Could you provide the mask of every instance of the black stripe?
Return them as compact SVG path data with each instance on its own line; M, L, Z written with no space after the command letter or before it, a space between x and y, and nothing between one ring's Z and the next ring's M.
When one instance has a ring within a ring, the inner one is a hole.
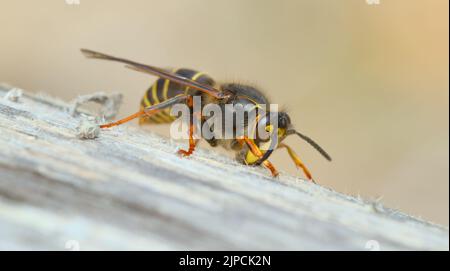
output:
M176 74L184 77L190 79L192 79L193 76L198 73L198 71L190 69L183 68L176 70Z
M166 101L165 100L163 96L163 92L165 83L166 83L166 79L158 79L157 92L157 97L160 102ZM172 98L168 96L168 99ZM169 83L170 85L170 80Z
M166 100L164 97L164 87L166 79L159 78L159 79L155 81L153 85L147 90L146 94L149 101L152 105L156 105L156 100L153 96L153 89L155 83L156 85L156 97L159 101L159 103L163 102ZM167 94L167 100L181 94L184 94L186 87L174 82L169 81L168 89ZM191 79L199 72L191 69L181 68L176 71L175 73L186 78ZM163 119L166 123L164 116L170 117L170 114L164 111L161 111L149 117L149 120L156 123L161 123ZM207 85L214 86L214 81L209 75L203 74L195 80L196 82ZM145 106L144 100L142 98L141 105Z
M149 87L146 93L147 98L150 103L150 105L153 105L152 93L153 85L156 84L157 81Z

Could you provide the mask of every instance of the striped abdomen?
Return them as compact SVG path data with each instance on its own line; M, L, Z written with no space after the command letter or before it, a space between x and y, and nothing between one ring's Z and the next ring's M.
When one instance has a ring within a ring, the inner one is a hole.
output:
M141 109L149 106L154 105L174 97L180 94L191 93L194 95L197 91L170 81L168 80L159 78L146 92L143 97L141 103ZM176 73L176 74L203 84L210 85L214 85L214 80L210 77L204 73L189 69L183 69L177 69L172 72ZM173 121L176 117L170 116L170 111L171 107L161 111L160 112L150 116L144 116L140 118L140 124L147 123L168 123Z

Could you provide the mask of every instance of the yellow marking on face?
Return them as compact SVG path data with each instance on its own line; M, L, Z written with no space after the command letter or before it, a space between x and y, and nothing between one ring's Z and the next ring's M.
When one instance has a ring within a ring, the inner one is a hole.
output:
M255 155L254 155L252 151L249 150L246 154L245 161L246 163L250 165L256 162L259 158Z
M285 135L286 131L286 129L284 128L278 128L278 136L279 138ZM273 129L273 125L267 125L266 127L266 131L272 133Z
M245 162L248 164L253 164L260 158L254 154L251 150L248 150L247 154L246 152ZM263 155L270 147L271 140L270 142L270 140L266 142L264 142L258 146L258 147Z
M256 162L256 161L260 158L253 154L253 153L250 149L246 154L245 158L245 162L248 164L252 164ZM258 146L261 151L263 154L270 148L271 140L266 141L268 142L263 142ZM286 129L284 128L278 128L278 138L280 138L284 136L286 132ZM272 133L273 129L273 125L267 125L266 127L266 131Z

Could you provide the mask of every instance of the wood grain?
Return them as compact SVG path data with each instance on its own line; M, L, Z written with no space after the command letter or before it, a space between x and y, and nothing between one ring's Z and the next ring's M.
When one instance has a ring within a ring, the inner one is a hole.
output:
M291 176L283 175L277 179L271 178L264 169L246 167L208 150L199 150L190 158L181 158L175 154L177 149L186 146L186 142L176 142L156 135L133 124L101 131L98 138L90 140L78 139L76 128L85 114L70 115L71 104L43 95L25 93L16 100L2 99L10 88L5 86L0 89L0 249L64 250L69 249L94 250L192 250L217 249L294 250L364 250L368 249L395 250L449 250L449 230L384 207L380 204L338 193L328 188L312 184Z

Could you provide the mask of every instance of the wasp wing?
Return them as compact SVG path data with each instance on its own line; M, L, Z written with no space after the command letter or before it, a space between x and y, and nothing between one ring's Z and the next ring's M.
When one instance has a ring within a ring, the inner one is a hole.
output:
M112 56L98 52L86 49L81 49L81 51L86 57L91 58L108 60L115 61L127 64L126 68L127 67L135 70L153 75L172 81L181 85L195 89L201 91L214 97L219 99L226 98L225 94L217 89L211 86L202 84L187 78L183 77L171 72L167 71L163 69L148 65L142 64L132 61L125 59Z

